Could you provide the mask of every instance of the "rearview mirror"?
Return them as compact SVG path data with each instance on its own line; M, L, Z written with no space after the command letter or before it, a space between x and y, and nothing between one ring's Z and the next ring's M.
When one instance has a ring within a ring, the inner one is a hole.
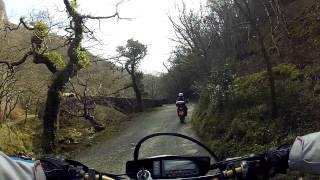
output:
M137 173L141 170L147 170L150 172L153 179L166 179L183 178L201 176L205 175L209 171L210 165L210 157L190 157L168 156L158 156L160 157L155 157L144 159L133 161L128 161L126 165L126 172L128 176L132 179L137 179Z

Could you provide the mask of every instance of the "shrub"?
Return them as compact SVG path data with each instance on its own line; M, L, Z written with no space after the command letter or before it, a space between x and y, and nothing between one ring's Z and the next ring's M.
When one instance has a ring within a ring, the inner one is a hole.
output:
M22 155L30 154L32 150L32 136L23 131L15 129L12 129L8 127L3 127L1 128L0 129L0 151L2 151L9 155L11 155L24 154Z
M230 68L228 64L226 64L222 70L214 71L211 72L206 89L208 93L208 95L210 99L211 104L210 105L212 106L211 110L216 110L214 111L220 112L224 111L227 103L232 97L232 87L233 87L232 83L235 77L235 75L234 71Z
M9 116L10 119L13 120L23 120L24 118L24 116L25 112L23 108L20 107L22 106L17 105L15 109L13 110Z
M81 139L82 135L83 134L76 129L74 128L63 128L65 129L61 129L58 134L58 138L57 138L59 143L68 143L66 144L73 143L78 143Z
M280 145L284 143L292 143L296 135L303 134L314 131L316 127L320 128L318 121L319 114L317 110L320 106L320 98L317 94L317 83L320 72L320 67L307 67L301 70L294 65L290 64L280 64L272 69L274 73L277 99L279 111L279 118L273 120L270 114L269 97L269 88L267 74L265 71L239 77L232 82L232 88L231 97L225 104L225 112L219 112L211 109L215 107L209 97L209 95L204 92L194 113L192 124L199 136L205 140L217 153L225 157L235 156L250 153L260 153L267 150L272 147Z

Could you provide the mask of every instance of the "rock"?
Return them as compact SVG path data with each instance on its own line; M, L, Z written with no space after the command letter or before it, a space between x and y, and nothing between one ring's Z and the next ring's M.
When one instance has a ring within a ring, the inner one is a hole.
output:
M3 0L0 0L0 20L3 24L4 21L8 21L7 15L6 12L5 4L4 4Z
M5 5L3 1L4 0L0 0L0 29L7 21L8 23L8 19L7 17Z

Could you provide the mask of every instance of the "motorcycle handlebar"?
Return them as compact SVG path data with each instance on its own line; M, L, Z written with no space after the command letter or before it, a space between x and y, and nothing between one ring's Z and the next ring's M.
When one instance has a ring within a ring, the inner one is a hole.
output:
M266 163L262 160L258 160L258 159L263 157L257 156L247 156L245 157L235 158L238 160L230 160L222 161L217 163L215 163L222 167L220 168L226 167L226 169L214 174L215 175L209 175L197 177L183 178L178 178L178 180L224 180L238 178L238 177L246 179L255 179L259 176L260 177L265 177L266 174L268 174L268 170L264 168L264 163ZM122 179L121 176L114 178L110 177L106 175L98 174L91 175L87 173L83 176L85 180L115 180ZM212 165L212 167L218 168L217 165Z
M234 158L221 161L219 159L210 149L200 142L190 137L181 134L173 133L156 133L147 136L141 139L137 144L134 150L134 161L139 160L139 151L142 144L147 140L154 137L161 136L173 136L183 138L191 141L197 144L207 150L212 157L217 161L211 165L210 168L207 165L207 170L220 170L213 175L209 175L203 176L205 174L198 174L198 177L182 178L177 178L180 180L204 180L208 179L213 180L223 180L235 178L240 177L242 178L255 179L258 177L264 177L273 176L268 172L274 167L270 167L269 158L267 158L266 154L251 155L239 157ZM88 180L115 180L122 179L121 176L123 175L116 175L105 173L101 173L87 167L81 163L72 161L67 161L72 165L76 167L83 167L84 169L82 176L83 179Z
M219 165L222 168L226 167L226 169L214 174L215 175L209 175L197 177L183 178L177 178L180 180L222 180L233 179L239 177L246 179L256 179L255 177L259 176L263 176L267 174L266 169L264 169L263 161L259 160L257 160L261 158L260 156L245 156L247 157L243 157L237 158L233 160L229 160L218 162L216 166L213 165L212 167L218 168ZM85 180L116 180L119 178L112 178L105 175L94 175L93 179L87 172L84 177Z

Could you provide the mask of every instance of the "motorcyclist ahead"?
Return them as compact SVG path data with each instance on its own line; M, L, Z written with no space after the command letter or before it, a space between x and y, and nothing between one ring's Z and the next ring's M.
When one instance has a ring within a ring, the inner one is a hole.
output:
M188 110L187 106L186 105L187 101L185 97L184 98L184 94L180 92L179 94L178 92L178 96L176 102L176 106L178 107L180 105L184 108L186 116L187 116Z
M178 96L176 101L185 101L185 98L183 93L178 93Z

